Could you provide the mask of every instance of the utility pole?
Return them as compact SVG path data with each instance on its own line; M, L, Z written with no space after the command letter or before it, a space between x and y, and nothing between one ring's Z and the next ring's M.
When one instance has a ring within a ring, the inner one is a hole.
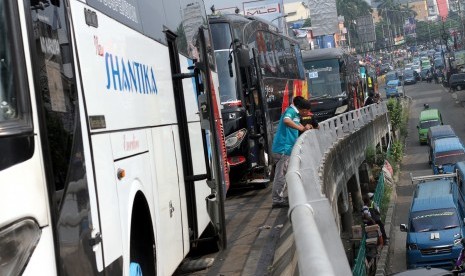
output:
M463 19L463 15L461 10L461 6L460 1L462 0L457 0L459 16L460 16L461 35L461 40L462 50L464 47L464 33L465 31Z

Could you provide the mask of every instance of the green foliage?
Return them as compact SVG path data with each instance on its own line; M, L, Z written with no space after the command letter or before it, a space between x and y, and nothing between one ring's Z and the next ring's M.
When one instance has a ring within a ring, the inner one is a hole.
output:
M377 166L382 167L384 164L384 162L386 158L386 153L379 151L376 154L376 165L379 165Z
M374 147L372 146L368 146L365 153L367 163L371 165L375 164L376 160L376 151Z
M402 106L400 102L392 98L387 102L387 107L389 112L389 116L393 132L394 130L395 132L399 128L402 121Z
M391 155L394 159L396 162L400 162L402 160L403 152L403 145L401 141L398 140L394 142L391 147Z
M403 110L402 114L402 118L400 128L400 134L402 138L406 138L408 134L408 110Z
M346 23L355 21L358 17L369 15L372 11L371 7L366 1L362 0L336 0L336 2L337 12L339 16L344 16ZM345 25L348 26L348 24Z
M303 27L311 27L311 18L307 18L302 26Z
M389 205L392 192L393 188L390 184L389 186L385 181L384 188L384 193L379 207L381 211L381 218L384 223L386 216Z

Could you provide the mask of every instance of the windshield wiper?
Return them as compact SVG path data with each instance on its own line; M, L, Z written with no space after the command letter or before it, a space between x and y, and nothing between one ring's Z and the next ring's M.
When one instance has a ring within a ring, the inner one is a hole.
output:
M427 232L435 230L436 229L428 228L424 228L426 229L422 229L417 232Z
M450 229L458 227L458 225L449 225L447 226L446 226L442 229Z
M309 99L311 100L315 100L328 97L328 94L325 94L317 97L313 97Z

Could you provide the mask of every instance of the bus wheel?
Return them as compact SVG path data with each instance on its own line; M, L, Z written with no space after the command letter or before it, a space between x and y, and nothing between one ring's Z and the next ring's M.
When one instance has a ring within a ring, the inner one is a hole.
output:
M132 213L130 241L130 264L132 269L136 271L138 270L137 266L138 266L142 275L156 275L156 250L151 218L148 205L144 198L140 194L136 196Z

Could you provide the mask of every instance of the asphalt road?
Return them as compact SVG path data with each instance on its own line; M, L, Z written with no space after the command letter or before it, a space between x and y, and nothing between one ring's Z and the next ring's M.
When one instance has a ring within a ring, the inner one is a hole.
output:
M414 187L410 180L410 173L414 176L429 175L433 173L428 161L427 145L419 145L417 127L419 115L422 110L425 103L429 104L430 108L438 108L442 114L444 124L448 124L452 126L458 136L465 142L465 91L460 91L456 93L451 93L440 85L432 83L420 82L414 85L405 86L405 91L407 96L412 98L408 127L408 136L406 140L406 146L401 166L401 171L396 189L397 196L391 236L391 245L389 255L390 262L388 269L389 273L394 273L406 270L406 232L400 232L399 225L402 223L407 223L409 210L411 202Z

